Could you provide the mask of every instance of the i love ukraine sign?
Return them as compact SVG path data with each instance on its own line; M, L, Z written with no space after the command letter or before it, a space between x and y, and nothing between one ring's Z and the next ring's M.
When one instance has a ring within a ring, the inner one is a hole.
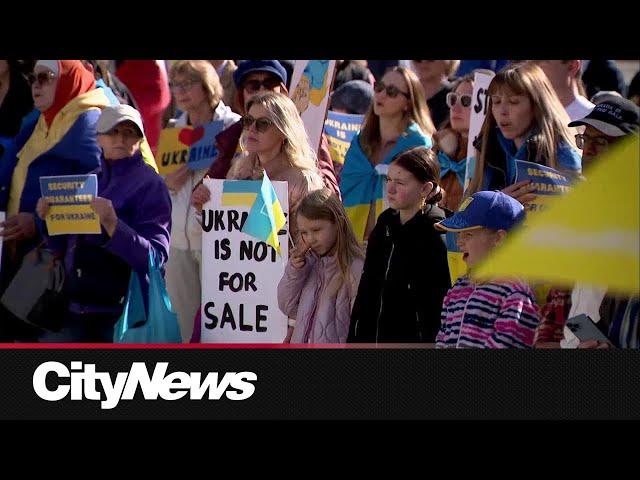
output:
M218 152L215 145L215 137L223 128L223 121L215 121L196 128L190 127L168 128L161 131L158 147L157 162L160 174L164 176L174 171L180 166L186 164L192 170L208 168L213 162Z

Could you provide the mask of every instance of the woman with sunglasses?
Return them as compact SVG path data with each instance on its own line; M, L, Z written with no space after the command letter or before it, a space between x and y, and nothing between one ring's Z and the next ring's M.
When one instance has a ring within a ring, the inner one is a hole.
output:
M288 95L287 85L288 73L278 60L248 60L240 63L233 76L237 87L237 102L241 107L241 112L245 115L247 103L255 96L266 91ZM220 147L225 151L230 153L225 160L226 170L216 168L216 164L221 164L220 160L216 160L207 173L209 178L225 178L232 158L236 159L240 157L239 141L243 130L242 122L238 120L238 123L221 133L216 139ZM337 176L332 162L326 137L323 132L318 158L317 166L326 187L335 193L340 197ZM210 192L206 186L199 184L194 190L190 202L199 213L202 209L203 204L209 200Z
M365 117L362 128L354 137L346 154L340 185L344 205L357 237L362 242L367 240L379 216L385 208L383 199L384 181L390 160L399 153L414 147L423 146L430 148L432 144L431 136L436 132L431 121L422 88L417 77L411 70L401 67L394 67L387 72L374 87L374 100Z
M17 156L0 166L0 211L6 210L7 220L0 225L0 235L4 237L4 254L2 258L2 277L6 282L12 277L25 254L40 242L35 223L35 207L40 194L39 177L46 176L85 174L99 167L100 149L96 141L95 128L101 109L109 105L109 100L102 89L96 89L94 76L84 66L80 60L38 60L30 77L31 89L35 107L42 113L37 119L23 127L16 138Z
M452 86L452 91L447 94L446 99L450 112L449 119L441 129L434 135L435 147L440 165L441 186L445 192L444 197L439 205L454 212L458 210L463 194L465 175L469 126L471 111L474 75L471 73L457 80Z
M292 100L285 95L268 92L253 97L247 104L247 113L243 118L243 134L240 140L245 153L231 169L227 178L232 179L261 179L264 171L272 181L288 181L289 214L288 222L291 238L297 238L296 210L301 200L311 191L323 188L323 182L317 169L315 155L309 143L304 125Z
M413 69L417 74L424 91L427 103L432 120L437 129L441 129L449 117L449 109L446 102L446 97L452 88L449 80L455 73L460 63L460 60L412 60L412 65Z
M191 337L193 319L199 306L200 279L202 240L202 229L197 220L198 216L190 204L191 192L209 169L190 170L186 164L166 176L165 181L169 189L172 203L172 220L170 253L166 271L167 289L178 317L184 341ZM222 102L222 89L217 72L208 60L185 60L174 63L170 72L170 85L178 108L183 112L181 116L170 121L170 125L177 127L191 126L195 128L213 121L223 121L223 131L236 123L241 118ZM216 158L214 164L221 159Z
M571 178L575 178L581 174L581 158L575 144L574 136L568 126L569 118L542 69L532 62L513 64L497 73L488 89L489 107L477 146L480 152L466 196L481 190L501 190L525 204L535 198L533 185L528 179L515 183L517 159L541 164L556 169Z

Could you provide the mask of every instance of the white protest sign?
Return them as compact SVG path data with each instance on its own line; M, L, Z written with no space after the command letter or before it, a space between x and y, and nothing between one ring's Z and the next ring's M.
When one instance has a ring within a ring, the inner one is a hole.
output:
M319 149L327 111L329 98L333 81L336 64L336 60L296 60L291 82L290 98L294 101L304 123L311 146L316 153Z
M467 155L467 165L465 179L464 190L467 190L475 170L475 163L479 152L475 149L474 144L481 131L487 112L488 107L487 90L495 74L489 71L487 72L476 72L474 76L474 83L471 112L469 127Z
M211 179L205 178L203 182L211 192L210 200L203 207L201 329L201 343L281 343L287 334L287 317L279 310L277 298L277 287L288 259L288 223L281 229L278 236L282 256L278 255L273 247L241 231L262 181L241 181ZM288 182L272 181L275 191L284 213L288 217Z

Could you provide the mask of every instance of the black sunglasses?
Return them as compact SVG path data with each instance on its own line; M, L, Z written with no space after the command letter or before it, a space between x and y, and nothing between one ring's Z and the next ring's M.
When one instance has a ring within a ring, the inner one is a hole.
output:
M262 87L267 90L273 90L280 85L281 81L273 76L262 81L256 80L251 80L243 82L243 88L252 93L258 92Z
M387 95L391 98L395 98L399 94L401 94L408 98L410 98L409 94L400 90L396 87L392 85L387 86L381 81L375 82L374 91L378 93L385 91Z
M33 73L29 73L27 77L30 85L32 85L37 82L40 85L47 84L54 80L56 77L55 73L48 71L50 72L41 72L37 74Z
M264 117L256 119L248 115L247 115L242 118L242 122L243 128L247 130L255 123L255 125L257 132L262 133L271 127L274 123L269 119Z

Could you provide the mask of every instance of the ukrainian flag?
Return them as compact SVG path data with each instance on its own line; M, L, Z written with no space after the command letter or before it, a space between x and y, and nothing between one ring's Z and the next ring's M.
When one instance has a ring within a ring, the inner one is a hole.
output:
M286 223L286 219L280 203L278 199L274 188L265 171L261 185L256 182L244 182L247 183L254 183L259 185L259 190L257 194L244 226L241 231L271 245L280 254L280 247L278 237L278 232ZM223 199L224 197L224 185L223 187Z
M223 182L222 201L222 206L229 207L253 207L261 187L260 181L243 180L229 180Z
M630 296L640 294L640 221L639 166L640 144L638 135L634 134L615 145L597 159L595 164L585 172L586 180L564 195L551 198L547 209L532 217L525 228L519 228L502 246L489 256L475 272L475 276L482 279L503 276L516 276L533 281L549 281L555 284L570 287L577 282L608 288L611 293Z

